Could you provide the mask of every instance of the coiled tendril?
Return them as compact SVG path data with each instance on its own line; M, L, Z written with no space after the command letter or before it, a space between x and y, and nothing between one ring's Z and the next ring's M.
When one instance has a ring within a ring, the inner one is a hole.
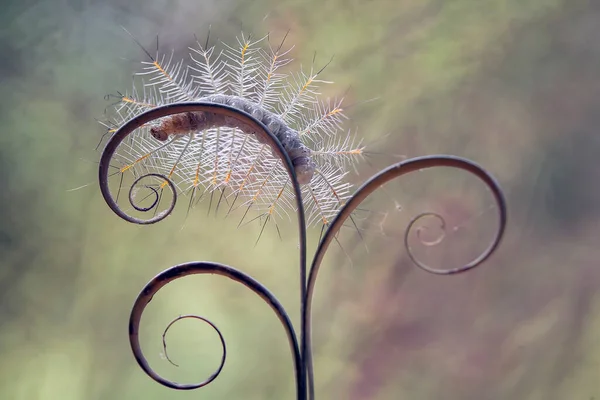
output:
M136 195L139 190L138 186L142 180L152 177L160 178L163 186L167 185L171 191L172 197L168 208L157 214L149 220L142 220L130 217L136 221L129 221L139 224L150 224L158 222L167 217L174 210L177 199L177 194L175 186L169 178L161 174L155 173L148 173L137 178L130 187L128 198L130 205L136 210L142 212L148 212L154 210L159 204L161 196L155 187L148 185L143 185L143 187L151 191L151 193L145 196L140 202L146 199L150 196L154 198L152 203L148 206L143 207L138 205L136 202Z
M160 273L148 283L138 296L135 302L130 316L129 329L130 344L135 358L140 366L151 378L165 386L175 389L184 390L191 390L205 386L215 380L222 370L226 357L226 348L225 341L220 331L213 323L201 316L183 316L175 319L166 327L163 336L163 346L166 333L172 324L181 318L196 318L205 321L215 329L220 338L223 351L220 364L216 371L203 382L192 384L182 384L165 379L155 372L150 366L141 349L139 338L139 328L143 311L155 295L162 287L176 279L195 274L211 274L223 276L244 285L263 299L273 310L282 324L287 335L294 359L298 389L298 398L303 398L305 387L301 387L302 377L302 369L298 342L291 321L283 307L268 289L246 274L229 266L210 262L192 262L175 266Z
M462 169L474 175L482 181L492 193L498 209L498 229L496 235L488 247L474 260L461 267L447 270L432 268L420 262L411 251L408 240L411 229L418 221L427 216L434 216L442 220L442 227L446 226L444 219L436 213L422 213L413 218L405 231L404 242L407 251L411 259L418 267L435 274L450 275L467 271L479 265L492 255L498 246L504 234L507 218L507 208L503 193L497 181L486 171L478 165L468 160L458 157L443 155L434 155L414 158L395 164L379 172L362 185L340 211L324 235L319 245L311 266L307 284L307 294L305 300L303 318L303 339L302 344L304 361L307 367L307 375L309 387L309 398L314 400L314 385L311 346L311 313L312 299L317 275L323 258L330 244L349 216L370 195L387 182L412 172L435 167L448 167Z
M174 366L178 367L179 365L172 361L168 354L166 342L166 336L170 328L177 322L183 319L197 319L202 321L211 326L217 333L221 342L223 352L220 365L215 373L211 376L212 378L207 383L215 379L218 375L223 367L225 363L226 355L226 344L223 336L221 332L216 325L209 320L201 316L197 315L182 315L172 320L167 326L163 332L162 338L164 355L167 360Z

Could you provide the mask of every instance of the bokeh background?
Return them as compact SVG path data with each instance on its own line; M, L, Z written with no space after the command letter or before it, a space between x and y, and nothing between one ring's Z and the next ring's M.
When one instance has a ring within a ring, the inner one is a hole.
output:
M323 78L337 82L326 90L329 96L348 94L348 129L356 129L374 149L353 179L359 184L379 168L405 157L446 152L471 158L496 175L505 190L511 214L506 238L498 252L482 267L457 277L437 277L413 267L400 243L405 224L417 212L431 210L444 214L449 227L444 245L422 250L424 258L445 268L467 261L483 249L496 227L496 212L488 192L474 180L458 172L430 171L403 179L369 201L363 240L349 230L327 256L317 287L314 317L317 396L324 399L600 399L600 272L598 243L600 155L600 2L585 0L373 0L369 1L319 0L194 1L190 0L51 0L45 1L7 0L0 14L0 183L0 399L294 399L292 361L283 331L269 308L245 288L216 277L190 277L167 286L152 302L143 320L142 343L155 370L174 380L191 382L206 378L218 365L220 353L217 335L198 321L181 321L169 332L169 355L181 365L177 369L160 357L163 326L180 314L199 313L219 325L228 343L228 362L216 382L198 391L178 392L162 387L143 374L130 353L126 326L135 295L152 276L171 265L192 260L217 260L244 270L270 288L298 322L297 240L295 222L280 221L281 237L271 228L254 247L258 227L237 228L236 220L207 214L202 203L183 224L182 212L154 226L133 226L113 215L101 198L96 182L98 152L94 150L105 129L94 120L103 118L107 94L127 90L144 54L120 26L124 26L151 50L158 34L161 51L184 55L196 35L202 41L212 24L211 36L230 43L241 30L280 39L289 28L296 68L310 63L315 50L322 65L335 55ZM313 249L320 230L310 231Z

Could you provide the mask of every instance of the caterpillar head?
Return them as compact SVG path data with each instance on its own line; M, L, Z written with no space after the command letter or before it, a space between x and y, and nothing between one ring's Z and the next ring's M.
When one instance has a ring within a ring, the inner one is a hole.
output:
M150 128L150 134L155 138L160 141L166 141L168 138L168 134L164 128L160 125L155 125Z
M196 127L199 118L190 113L181 113L160 119L150 127L150 134L159 141L165 141L172 135L183 135L188 133L192 129Z

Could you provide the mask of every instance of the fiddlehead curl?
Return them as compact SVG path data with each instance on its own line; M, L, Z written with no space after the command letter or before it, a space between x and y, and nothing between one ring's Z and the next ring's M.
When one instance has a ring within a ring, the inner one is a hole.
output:
M223 336L221 332L216 325L209 320L201 316L197 315L181 315L170 322L165 328L162 335L163 350L165 358L174 366L178 367L179 365L172 361L168 354L166 340L166 336L170 328L177 322L184 319L195 319L203 321L214 329L218 335L222 346L222 351L223 351L220 365L215 373L210 377L214 378L211 381L219 374L225 363L226 355L226 344Z
M445 227L445 220L438 214L429 212L420 214L413 218L408 225L404 237L404 242L408 255L417 266L428 272L443 275L451 275L467 271L479 265L491 256L498 246L504 234L507 220L507 208L505 198L498 182L486 171L481 167L473 162L459 157L443 155L433 155L413 158L393 165L379 172L362 185L340 211L325 233L318 247L309 272L303 317L305 329L302 345L302 352L306 364L309 389L309 398L314 400L314 385L311 349L311 314L312 298L318 272L323 258L330 244L346 220L357 207L370 195L384 184L411 172L434 167L448 167L462 169L474 175L482 181L492 193L498 209L498 229L494 238L486 249L476 258L463 266L451 269L437 269L424 264L415 257L408 243L410 232L417 222L426 217L434 217L440 220L442 231ZM428 244L433 245L440 243L446 235L444 235Z
M164 336L172 324L181 318L195 318L203 320L212 326L217 332L220 338L223 350L221 362L217 370L208 378L200 383L188 384L174 382L164 378L154 371L150 366L142 351L139 338L139 329L143 312L154 296L162 287L175 280L192 274L210 274L223 276L241 284L250 289L268 304L277 316L285 330L293 357L297 388L298 399L305 399L305 389L304 374L297 338L290 319L283 307L271 292L265 287L248 275L231 267L222 264L211 262L189 262L172 267L160 273L149 282L142 290L136 299L130 315L129 326L130 345L137 362L147 375L160 384L177 390L191 390L205 386L215 380L220 373L225 363L226 353L225 341L221 333L215 325L203 317L197 316L183 316L175 319L168 325L163 334L163 346L164 344Z
M158 207L162 195L156 187L157 185L141 184L142 181L151 178L158 178L158 180L162 182L160 186L168 186L171 193L171 200L169 206L164 210L155 214L153 217L147 220L143 220L132 217L128 215L128 217L134 219L129 221L139 224L150 224L158 222L164 219L174 210L177 199L177 192L174 184L169 178L161 174L155 173L149 173L139 177L134 181L129 190L128 197L129 203L136 211L143 212L148 212L153 210ZM152 198L152 203L147 206L138 205L144 200L149 198ZM140 194L140 189L145 189L150 192L143 195L142 200L137 199Z
M467 271L479 265L488 258L495 249L494 244L501 239L504 227L500 227L501 230L497 231L496 236L491 246L487 249L478 257L474 260L460 267L452 269L444 269L432 267L419 260L413 251L409 243L410 234L414 230L417 237L422 244L430 247L438 245L442 243L446 236L446 221L442 215L432 212L424 212L412 218L407 226L404 235L404 245L408 256L415 265L427 272L439 275L449 275ZM441 233L438 237L432 240L427 240L422 237L423 227L417 226L418 222L426 218L434 218L438 220ZM497 203L500 209L502 208L501 203Z
M405 231L405 246L408 252L412 254L412 252L408 243L408 238L413 227L421 220L429 217L437 219L440 225L441 233L438 237L432 240L427 240L420 234L426 229L420 226L415 229L416 236L423 245L428 246L435 246L441 243L444 239L446 235L446 222L443 216L437 213L431 212L425 212L417 215L411 219Z
M243 125L247 133L252 132L259 142L267 144L271 149L272 153L280 159L290 178L298 213L299 228L301 237L305 235L306 227L305 216L300 187L293 164L290 157L277 137L269 131L263 123L244 111L222 104L200 101L198 102L174 103L153 108L129 120L118 129L114 133L108 141L101 155L99 169L99 181L101 192L106 202L113 212L126 221L138 224L152 224L160 221L170 215L174 208L177 195L176 187L170 179L160 174L152 173L144 175L136 179L130 190L130 203L137 211L144 211L147 206L141 207L132 202L133 187L143 179L154 176L163 179L160 189L168 185L173 195L170 206L164 211L147 220L143 220L132 216L119 207L108 185L110 163L120 144L137 129L146 125L151 125L152 122L171 115L199 112L212 116L217 116L227 122L232 127ZM131 167L130 165L123 167L121 173ZM144 155L139 161L149 155ZM157 205L153 204L150 210Z

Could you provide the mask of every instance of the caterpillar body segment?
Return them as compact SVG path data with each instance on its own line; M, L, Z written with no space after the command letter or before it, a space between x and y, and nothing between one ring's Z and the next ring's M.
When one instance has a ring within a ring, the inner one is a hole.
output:
M224 104L245 112L262 122L277 138L292 161L299 183L303 185L307 184L311 181L315 171L316 165L311 158L311 150L301 142L299 132L289 126L277 115L242 97L227 95L213 95L197 100L220 104ZM159 141L165 141L172 135L186 135L192 131L200 131L217 127L225 127L236 128L246 134L254 135L254 130L248 125L232 117L206 112L190 112L183 114L178 114L164 118L150 128L151 135ZM260 136L255 136L260 142Z

